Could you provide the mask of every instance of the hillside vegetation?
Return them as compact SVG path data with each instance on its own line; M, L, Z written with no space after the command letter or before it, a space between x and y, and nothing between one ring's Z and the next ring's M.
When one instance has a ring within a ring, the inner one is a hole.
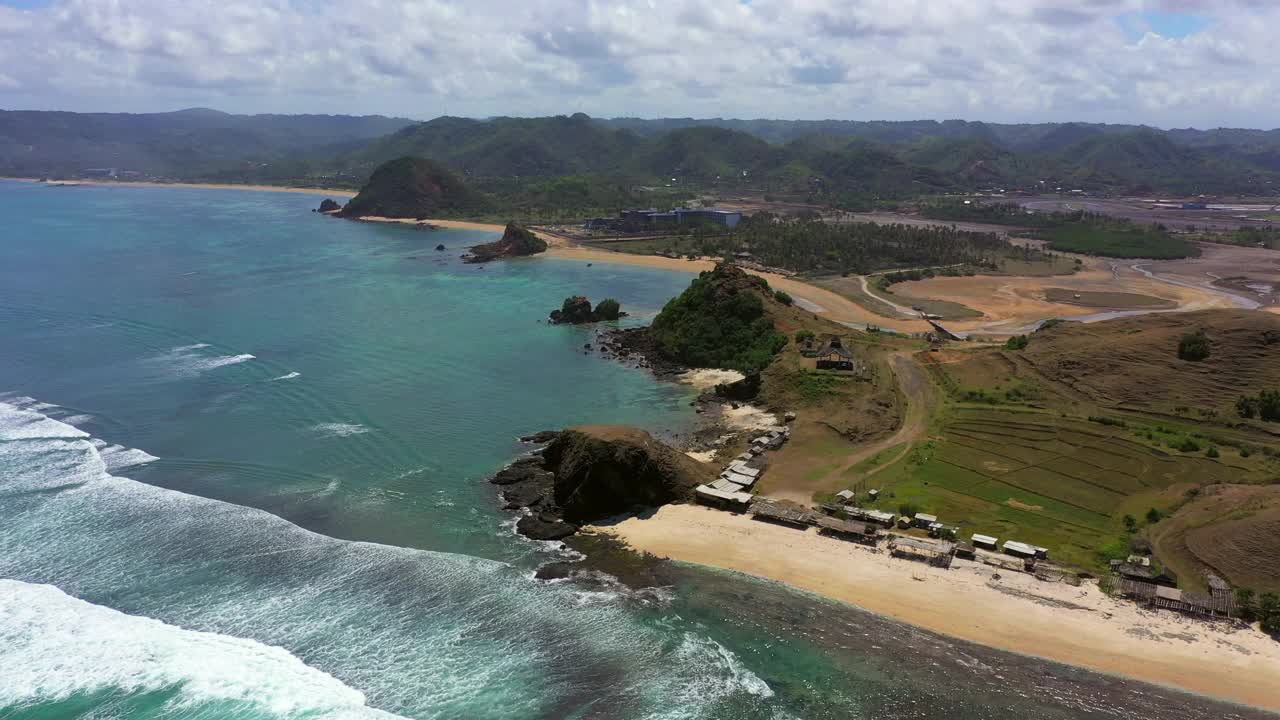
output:
M443 117L419 124L397 118L326 116L236 116L203 109L153 115L124 115L29 112L0 112L0 173L31 176L76 176L91 168L113 167L149 175L189 180L359 185L381 164L403 156L430 157L496 195L511 194L513 179L521 185L558 177L583 177L623 186L745 189L850 209L872 208L879 202L949 191L996 187L1038 189L1069 187L1092 191L1268 194L1280 181L1280 132L1238 130L1168 131L1121 125L1056 124L1008 125L959 121L855 122L694 119L596 120L581 114L554 117L474 119Z
M168 113L142 114L33 111L0 111L0 175L33 176L78 176L90 168L115 168L149 175L195 180L252 180L278 182L303 178L320 171L322 161L347 148L358 146L412 124L410 120L375 116L305 115L234 115L206 109L191 109Z
M460 178L432 161L420 158L403 157L386 163L379 167L357 195L345 205L341 213L345 217L359 217L372 216L421 219L479 215L492 209L492 202L468 187Z
M1025 246L1016 246L997 234L963 231L948 227L869 223L830 223L815 217L788 218L761 212L742 220L731 234L717 228L688 228L685 235L655 240L613 243L611 249L637 253L670 253L730 257L742 251L764 265L812 275L859 274L897 268L964 266L970 271L995 269L1002 260L1034 261L1045 259L1045 254Z
M701 273L682 294L667 303L651 324L650 332L656 348L666 357L692 367L723 368L752 372L762 370L787 343L787 337L774 328L773 314L782 304L769 289L767 282L761 278L749 275L733 264L719 264L713 271Z

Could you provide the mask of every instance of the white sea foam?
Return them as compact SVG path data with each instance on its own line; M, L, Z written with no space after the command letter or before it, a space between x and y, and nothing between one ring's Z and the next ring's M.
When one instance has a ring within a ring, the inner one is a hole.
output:
M255 359L254 355L246 353L231 355L208 355L198 352L211 346L202 342L193 345L181 346L147 360L149 365L162 367L180 377L192 377L222 367L246 362Z
M370 428L359 424L337 423L321 423L310 427L311 431L326 437L347 437L366 433L370 432Z
M547 657L536 642L490 627L496 617L518 629L545 622L581 643L588 657L626 658L625 689L599 688L607 696L662 698L683 717L697 717L722 699L744 693L768 698L773 692L724 647L696 633L668 627L681 640L673 645L637 627L607 586L598 594L578 594L572 586L553 586L534 591L496 580L508 571L493 561L364 543L345 542L312 533L261 511L188 495L110 475L104 455L126 452L40 414L0 404L0 500L17 497L31 509L19 514L24 523L0 526L0 538L13 552L0 557L0 576L39 567L45 582L74 583L78 592L111 591L119 580L152 570L181 574L188 542L237 567L274 553L292 553L278 584L226 590L210 583L201 608L167 606L162 594L152 601L168 623L81 602L52 587L9 582L0 587L0 708L83 693L174 689L179 714L202 703L244 702L289 718L387 718L364 706L361 693L276 646L307 646L325 669L341 668L345 681L399 707L440 708L477 702L495 692L510 693L512 676L531 680L562 661ZM419 594L435 586L430 611L409 624L395 614L382 617L377 598L409 590ZM188 631L172 623L196 625L229 634ZM27 539L57 538L56 550ZM406 670L387 680L388 668L399 663ZM369 592L361 588L369 581L390 584ZM527 704L531 715L540 701L515 695ZM111 523L119 521L129 537L118 537ZM63 491L34 495L26 491L43 487Z
M272 378L272 381L289 380L300 376L299 372L294 371L278 377Z
M178 688L178 695L168 702L179 707L220 700L252 703L279 717L396 717L367 707L363 693L308 665L284 649L225 635L187 630L149 618L128 615L72 597L55 587L0 579L0 708L64 699L76 694L110 691L136 692Z

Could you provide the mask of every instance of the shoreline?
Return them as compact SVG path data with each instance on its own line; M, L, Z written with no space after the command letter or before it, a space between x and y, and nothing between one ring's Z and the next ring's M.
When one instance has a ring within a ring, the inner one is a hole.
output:
M959 560L949 571L894 557L848 542L695 505L667 505L645 519L630 517L614 524L590 526L587 530L611 537L637 552L677 561L737 572L776 582L942 634L981 645L1272 711L1280 711L1280 644L1260 632L1235 625L1190 619L1175 613L1146 610L1133 603L1113 599L1088 580L1080 586L1040 581L1027 574L992 568L979 562Z
M81 186L108 187L118 186L123 187L190 188L200 189L239 190L281 192L302 194L325 195L348 198L354 197L357 192L352 190L252 184L211 183L152 182L146 181L67 180L69 181L49 181L45 184L64 187ZM36 178L0 177L0 180L34 183L40 183Z

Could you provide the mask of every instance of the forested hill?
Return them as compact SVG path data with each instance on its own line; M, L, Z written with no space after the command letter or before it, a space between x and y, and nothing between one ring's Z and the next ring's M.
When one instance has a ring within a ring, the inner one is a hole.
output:
M700 190L709 188L751 190L857 210L875 199L904 199L932 193L1001 187L1051 191L1058 187L1110 193L1233 194L1271 195L1280 192L1280 130L1160 130L1138 126L1071 123L1015 125L959 121L866 122L696 119L594 119L582 114L536 118L501 117L482 120L443 116L423 123L384 117L300 116L234 116L203 109L155 115L80 115L72 113L0 112L0 175L76 175L90 168L110 167L189 180L280 182L360 186L381 163L404 156L429 158L497 194L529 196L528 186L566 177L612 188L663 186ZM604 196L574 200L579 207L609 205ZM527 203L543 206L556 194L538 190Z
M1274 193L1280 186L1280 132L1244 131L1187 131L1165 132L1145 127L1077 124L1003 125L957 121L900 122L681 120L597 120L578 113L572 116L478 120L446 117L411 126L341 157L337 163L347 172L359 174L388 159L408 154L434 158L460 172L479 177L594 175L629 178L638 182L673 182L751 188L769 192L826 195L828 200L851 196L904 197L939 191L999 186L1047 190L1065 186L1093 191L1200 193Z
M414 122L406 119L375 116L316 115L234 115L207 109L191 109L174 112L149 114L0 111L0 175L36 176L79 175L90 168L113 168L157 176L187 179L234 179L243 175L262 180L288 179L314 171L316 158L327 159L340 152L388 134Z

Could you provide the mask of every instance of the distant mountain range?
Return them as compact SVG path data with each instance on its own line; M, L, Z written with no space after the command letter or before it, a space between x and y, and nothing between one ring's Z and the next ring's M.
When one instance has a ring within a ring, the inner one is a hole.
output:
M148 114L80 113L44 111L0 111L0 174L24 176L82 175L87 169L113 169L185 179L205 179L223 174L254 173L260 180L289 179L310 171L312 158L328 158L412 124L411 120L378 116L303 115L235 115L199 108L167 113Z
M554 117L473 119L445 117L419 123L400 118L299 115L234 115L199 109L149 115L0 111L0 175L79 175L89 168L107 167L194 180L360 184L381 163L403 156L427 157L482 184L582 176L622 183L735 188L816 199L901 198L936 192L993 188L1051 190L1058 187L1099 192L1280 194L1280 130L1161 130L1142 126L1069 123L1005 124L959 121L810 121L701 119L594 119L581 114Z

